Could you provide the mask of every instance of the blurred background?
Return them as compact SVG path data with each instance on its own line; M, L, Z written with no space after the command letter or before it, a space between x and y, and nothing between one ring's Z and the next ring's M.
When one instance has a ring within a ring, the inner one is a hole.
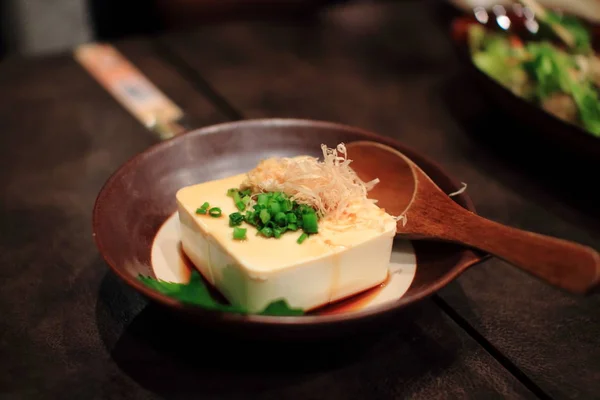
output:
M272 0L1 0L0 5L0 55L12 54L33 55L67 51L78 44L94 40L110 40L132 35L151 34L167 29L183 29L193 25L222 22L226 20L238 18L297 18L313 12L321 6L346 1L344 0Z
M7 54L35 55L67 51L79 44L93 40L110 40L132 35L152 34L167 29L184 29L188 27L222 22L226 20L244 18L301 18L311 14L323 6L352 1L360 1L367 2L376 0L0 0L0 57ZM596 0L539 0L544 6L559 7L580 15L584 15L592 20L600 21L600 2ZM478 5L508 4L512 0L430 0L434 2L449 2L456 6L469 10Z

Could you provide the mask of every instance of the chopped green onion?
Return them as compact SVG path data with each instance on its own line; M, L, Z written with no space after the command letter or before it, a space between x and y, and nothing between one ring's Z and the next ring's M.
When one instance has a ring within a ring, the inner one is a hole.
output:
M315 213L313 212L314 213L310 213L304 214L302 219L303 223L303 230L307 233L318 233L317 217Z
M226 194L231 197L239 211L229 215L229 225L235 229L244 222L256 227L257 234L269 238L273 237L279 238L287 231L293 231L302 230L302 234L298 239L298 243L302 243L311 234L318 233L318 223L319 217L313 208L305 204L300 204L290 199L284 192L269 192L257 194L256 201L251 210L244 211L252 200L252 189L241 190L237 189L229 189ZM220 213L211 209L209 213L213 216L220 216Z
M196 210L196 214L207 214L207 211L210 206L208 202L205 202L201 207Z
M273 231L272 229L268 227L265 227L260 230L260 232L261 234L266 237L269 238L273 236Z
M270 197L266 194L263 193L259 195L257 201L257 205L262 206L266 206L268 202L269 198Z
M263 224L265 224L270 220L271 216L269 212L266 210L264 209L260 211L259 217Z
M284 199L285 198L283 193L281 192L274 192L272 195L273 199L276 201L280 201Z
M233 200L238 210L243 211L245 210L246 206L242 201L240 197L239 192L235 191L237 192L233 193Z
M274 216L275 223L282 227L286 226L288 223L287 217L285 213L281 212L279 212Z
M248 211L245 216L245 221L250 224L252 225L256 225L256 221L255 216L256 218L256 213L251 211Z
M216 218L221 216L222 215L222 211L221 209L217 207L214 207L210 209L209 212L208 212L211 217L215 217Z
M287 212L291 211L293 209L293 205L292 201L288 199L284 199L281 203L281 205L282 211Z
M314 211L311 207L304 204L301 204L299 208L301 211L301 215L308 214L314 213Z
M271 220L269 221L265 224L265 226L270 228L273 229L280 227L272 220Z
M298 245L299 244L301 244L308 238L308 234L306 233L302 233L297 240Z
M286 216L288 223L292 224L296 224L297 220L298 220L296 215L293 213L287 213Z
M239 226L244 221L244 217L241 213L237 212L236 212L229 215L229 226L232 227Z
M245 228L234 227L233 234L233 239L236 240L244 240L246 239L246 235L247 229Z
M279 203L275 202L271 202L269 205L269 210L271 214L276 214L281 211L281 207Z

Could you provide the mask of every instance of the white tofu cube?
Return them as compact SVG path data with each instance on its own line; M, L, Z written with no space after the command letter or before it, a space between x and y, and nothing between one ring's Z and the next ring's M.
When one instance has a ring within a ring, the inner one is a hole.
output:
M227 196L227 189L239 187L245 177L244 174L182 188L176 195L180 217L182 249L206 279L222 293L232 304L246 308L249 312L260 312L273 301L285 299L291 307L300 308L307 311L356 294L382 283L387 276L397 221L376 206L372 204L373 217L382 220L381 227L365 227L338 232L319 225L319 233L311 236L300 245L296 242L302 231L286 232L279 239L257 236L255 227L244 224L247 229L247 240L233 240L233 229L229 225L228 215L237 211L232 199ZM204 202L222 209L223 215L218 218L194 213Z

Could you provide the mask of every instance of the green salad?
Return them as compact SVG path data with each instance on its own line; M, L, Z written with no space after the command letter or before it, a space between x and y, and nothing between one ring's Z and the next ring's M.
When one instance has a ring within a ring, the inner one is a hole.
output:
M540 29L535 40L525 41L510 32L496 32L478 24L470 25L468 34L470 53L475 66L517 95L537 105L558 118L581 127L594 136L600 137L600 104L598 92L600 87L600 59L592 49L590 33L582 23L573 17L560 17L556 14L547 12L544 23L560 24L561 29L566 30L573 39L571 46L564 46L555 40L550 29Z

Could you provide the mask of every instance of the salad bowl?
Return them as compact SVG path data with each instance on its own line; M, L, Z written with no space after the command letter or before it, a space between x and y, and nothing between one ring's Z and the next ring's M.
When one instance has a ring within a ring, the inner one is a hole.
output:
M450 36L461 60L465 66L469 76L484 95L508 116L520 123L518 137L526 139L532 144L543 143L556 150L567 159L578 159L595 164L600 158L600 98L598 94L600 75L596 76L595 69L600 70L600 59L594 54L599 32L593 23L553 11L556 21L569 29L573 36L580 40L581 48L569 47L529 9L519 5L510 5L488 8L476 7L469 13L454 13L450 25Z

